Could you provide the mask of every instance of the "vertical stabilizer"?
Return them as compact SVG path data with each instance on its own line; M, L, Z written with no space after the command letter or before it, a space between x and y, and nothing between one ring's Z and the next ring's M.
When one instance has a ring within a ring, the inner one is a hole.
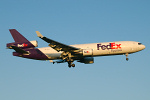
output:
M10 32L16 43L17 42L29 42L26 38L19 33L16 29L9 29Z

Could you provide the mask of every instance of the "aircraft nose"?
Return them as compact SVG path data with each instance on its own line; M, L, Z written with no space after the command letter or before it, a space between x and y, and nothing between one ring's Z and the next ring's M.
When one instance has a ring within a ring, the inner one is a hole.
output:
M141 45L139 49L142 50L146 48L145 45Z
M142 50L146 48L146 46L144 44L142 47Z

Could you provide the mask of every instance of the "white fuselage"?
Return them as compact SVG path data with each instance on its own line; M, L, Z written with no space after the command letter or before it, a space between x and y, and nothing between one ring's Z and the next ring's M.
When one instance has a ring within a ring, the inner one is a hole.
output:
M128 54L137 52L142 50L145 49L145 46L138 42L130 41L120 41L116 42L109 42L97 43L83 44L69 45L71 46L82 49L83 50L82 53L83 51L83 56L93 56L91 57L98 56L114 55ZM62 54L61 50L60 52L58 52L50 47L45 47L43 48L39 48L39 50L45 54L50 60L57 59L61 59L61 54Z

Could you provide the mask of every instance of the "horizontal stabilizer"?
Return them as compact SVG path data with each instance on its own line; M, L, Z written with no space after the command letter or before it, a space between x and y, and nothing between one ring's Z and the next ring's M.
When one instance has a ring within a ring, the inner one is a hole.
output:
M30 54L26 51L25 51L22 49L15 46L11 46L16 52L26 54Z

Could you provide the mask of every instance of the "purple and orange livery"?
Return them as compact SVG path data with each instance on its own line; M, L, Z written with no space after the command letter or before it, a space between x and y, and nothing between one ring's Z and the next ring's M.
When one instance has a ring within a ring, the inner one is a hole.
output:
M141 43L133 41L122 41L114 42L96 43L84 44L68 45L61 43L43 36L40 32L36 31L38 37L45 41L45 42L49 43L49 47L40 48L36 48L38 45L37 41L29 41L16 30L14 29L9 29L10 32L15 41L16 42L10 43L9 42L6 46L10 49L14 49L16 51L12 53L15 56L32 59L39 60L50 60L50 62L57 63L62 63L67 62L69 68L71 67L75 67L75 64L72 63L76 60L78 62L86 64L90 64L94 63L94 57L99 56L118 55L126 55L126 59L128 62L128 54L134 53L142 50L145 49L145 46ZM53 60L57 60L58 61L53 61Z
M103 49L102 50L108 49L106 50L113 49L121 49L121 44L112 43L108 43L110 44L108 45L97 44L97 50Z
M13 56L17 56L31 59L43 60L48 59L46 55L42 53L39 49L36 48L34 48L38 46L37 41L29 41L16 30L15 29L11 29L9 30L15 42L11 43L8 43L6 46L8 47L6 48L13 49L17 52L13 52Z

